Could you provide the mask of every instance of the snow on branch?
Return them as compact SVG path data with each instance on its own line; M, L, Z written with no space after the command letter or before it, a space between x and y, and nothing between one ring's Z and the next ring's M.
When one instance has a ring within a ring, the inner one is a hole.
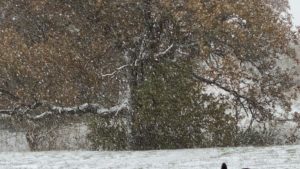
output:
M4 117L11 116L14 110L0 110L0 117Z
M174 44L171 44L167 49L154 55L156 57L158 57L164 55L168 52L173 48Z
M98 104L92 104L86 103L78 106L70 107L64 107L52 106L48 112L45 112L36 116L32 117L34 119L40 119L50 115L61 114L81 114L90 113L102 116L108 116L117 113L122 110L124 109L128 109L128 104L126 101L122 102L122 103L109 108L106 108Z
M106 74L101 74L102 77L113 76L117 73L119 72L126 67L130 65L127 64L125 65L124 65L120 67L116 68L116 70L114 72Z
M35 120L42 119L49 116L53 115L57 115L82 114L89 114L87 113L95 114L101 116L108 116L113 115L124 109L128 109L128 101L126 100L121 103L112 107L108 108L106 108L98 104L93 104L85 103L81 105L77 106L70 107L66 107L54 106L44 102L44 103L40 105L43 105L48 107L48 111L43 112L37 115L32 115L29 110L25 112L21 109L1 110L0 111L0 117L11 117L21 115L25 115L21 117L25 117L28 119Z

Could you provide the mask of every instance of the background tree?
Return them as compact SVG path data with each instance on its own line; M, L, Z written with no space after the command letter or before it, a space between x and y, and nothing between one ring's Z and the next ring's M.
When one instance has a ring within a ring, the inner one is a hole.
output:
M151 0L115 1L101 0L79 1L63 1L59 0L27 1L1 1L2 13L0 23L1 34L0 53L1 72L0 76L1 102L1 113L14 117L34 121L52 116L89 113L111 119L121 116L122 127L120 136L128 149L147 148L160 148L169 141L174 142L168 148L185 147L204 146L203 129L211 127L207 135L233 130L235 135L242 119L249 118L248 128L251 128L254 122L265 122L273 119L278 115L276 107L281 107L286 112L290 111L291 99L297 97L286 94L295 84L290 70L284 69L278 64L282 58L295 59L295 54L290 45L297 36L291 29L290 16L287 11L287 1L235 0L226 0L221 3L216 0L187 1ZM226 132L225 136L220 136L217 140L221 140L225 137L232 138L232 133ZM199 134L194 143L186 141ZM229 123L221 131L220 124ZM144 132L151 129L155 129L155 133ZM152 135L154 143L147 142ZM178 138L183 132L187 135ZM163 133L165 137L160 137L159 133ZM174 134L180 128L180 132ZM201 144L196 142L202 140Z

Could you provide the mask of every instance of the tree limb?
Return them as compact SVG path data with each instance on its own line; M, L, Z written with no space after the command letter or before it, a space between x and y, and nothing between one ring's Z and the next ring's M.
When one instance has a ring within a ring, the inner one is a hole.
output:
M200 81L210 85L213 85L231 94L241 101L240 99L242 99L246 101L247 103L260 110L261 111L265 110L264 109L261 105L259 105L256 101L241 94L234 90L228 88L224 86L223 86L215 81L216 80L210 80L200 76L193 72L192 73L193 77L198 80L200 80ZM254 112L252 111L250 111L253 116L254 114Z
M154 57L156 57L163 56L164 55L168 52L173 48L174 44L171 44L167 49L154 55Z
M121 103L112 107L108 108L106 108L98 104L93 104L87 103L77 106L69 107L65 107L55 106L45 102L39 104L48 107L48 111L43 112L39 114L35 115L29 114L30 110L32 110L37 107L32 106L24 108L25 107L14 109L4 110L0 110L0 115L9 116L11 116L9 117L21 115L20 116L24 115L27 119L35 120L42 119L49 116L54 115L61 115L76 114L80 115L87 114L91 113L92 114L98 115L104 117L108 116L113 115L124 109L128 109L128 103L126 100Z
M113 76L120 71L126 67L130 65L127 64L125 65L124 65L120 67L116 68L116 70L114 72L106 74L101 74L102 77Z

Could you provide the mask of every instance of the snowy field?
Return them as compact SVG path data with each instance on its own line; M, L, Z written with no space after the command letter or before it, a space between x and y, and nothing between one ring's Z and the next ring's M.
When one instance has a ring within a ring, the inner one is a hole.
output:
M57 169L111 169L191 169L220 169L221 162L226 162L229 169L240 169L244 167L248 167L251 169L300 169L300 146L277 146L275 147L267 147L255 148L251 147L237 148L224 148L202 149L179 150L159 151L121 152L104 152L86 151L64 152L0 152L0 169Z

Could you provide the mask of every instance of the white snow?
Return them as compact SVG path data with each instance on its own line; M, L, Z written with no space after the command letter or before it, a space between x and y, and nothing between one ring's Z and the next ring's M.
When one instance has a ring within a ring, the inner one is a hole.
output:
M59 169L63 168L72 169L132 169L203 169L220 169L221 163L226 162L229 169L240 169L244 167L248 167L251 169L293 169L300 168L300 145L296 146L286 146L264 147L217 148L205 149L170 150L152 151L137 151L133 152L129 151L117 152L105 152L86 151L64 152L53 151L47 152L4 152L0 153L0 169L37 169L41 168L46 169Z

